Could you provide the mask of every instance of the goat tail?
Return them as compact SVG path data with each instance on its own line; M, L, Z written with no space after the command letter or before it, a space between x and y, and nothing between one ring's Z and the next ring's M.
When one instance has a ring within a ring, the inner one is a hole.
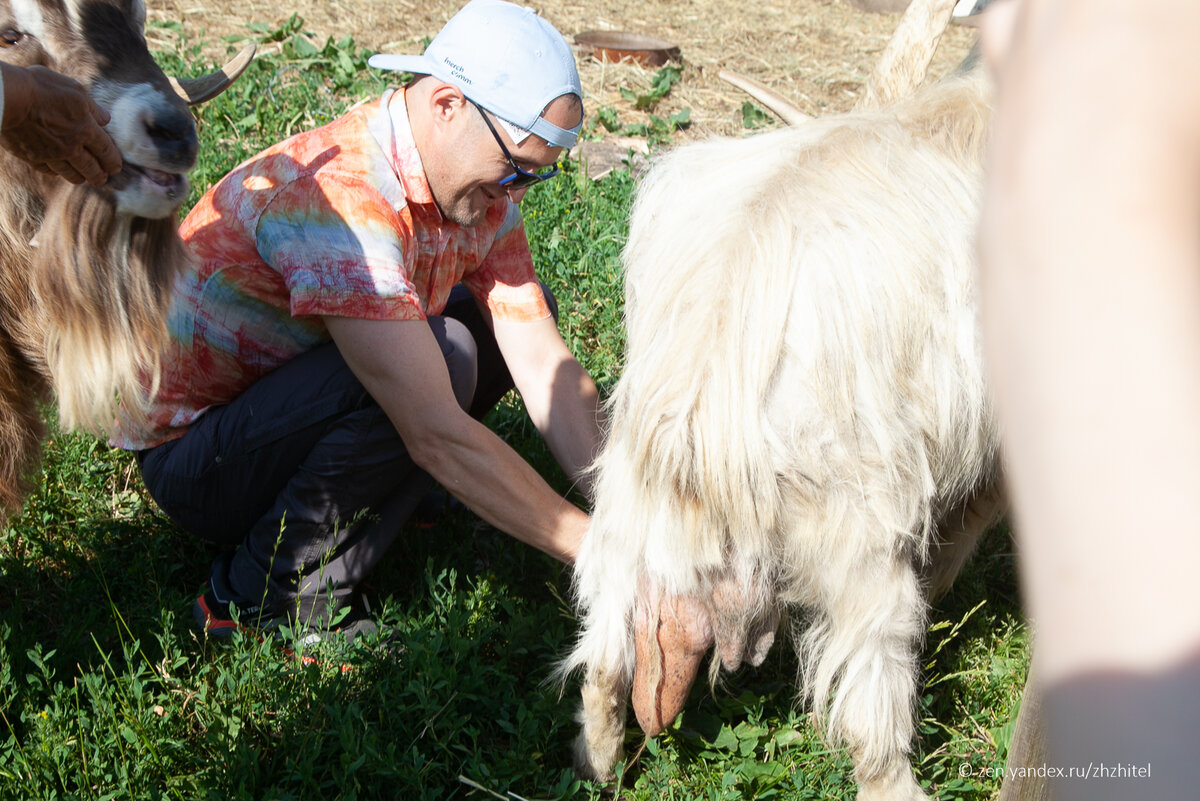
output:
M153 394L168 340L166 324L172 281L187 257L174 218L151 220L117 213L112 200L84 185L58 194L49 205L35 257L35 292L45 318L45 359L57 397L60 422L65 430L81 429L97 433L111 430L118 402L132 419L143 419Z

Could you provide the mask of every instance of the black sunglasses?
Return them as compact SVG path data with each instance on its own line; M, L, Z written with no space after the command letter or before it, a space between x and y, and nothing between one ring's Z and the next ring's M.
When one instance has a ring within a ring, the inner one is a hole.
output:
M500 187L511 188L522 188L534 185L557 175L559 171L557 166L553 166L536 173L525 170L518 166L503 142L484 109L473 101L469 101L476 107L514 173L498 181Z

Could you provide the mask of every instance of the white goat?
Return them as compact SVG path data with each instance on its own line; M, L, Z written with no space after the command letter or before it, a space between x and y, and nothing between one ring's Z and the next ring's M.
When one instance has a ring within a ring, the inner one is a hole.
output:
M783 609L803 609L795 632L803 679L799 690L830 737L849 744L862 800L923 798L908 761L929 592L945 588L1000 509L996 429L985 384L976 314L973 239L989 110L982 78L966 74L879 109L858 111L743 140L716 140L680 148L657 162L638 191L625 255L627 347L625 369L608 404L610 431L597 464L595 514L574 571L584 630L564 669L585 668L578 763L587 775L608 779L621 753L628 692L643 729L652 737L678 714L703 654L714 640L724 666L762 662Z

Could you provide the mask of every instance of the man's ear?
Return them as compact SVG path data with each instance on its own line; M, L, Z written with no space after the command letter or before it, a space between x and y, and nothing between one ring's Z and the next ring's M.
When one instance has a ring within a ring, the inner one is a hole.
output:
M431 112L436 120L448 122L456 115L460 113L467 103L465 96L457 87L440 82L430 93L429 99Z

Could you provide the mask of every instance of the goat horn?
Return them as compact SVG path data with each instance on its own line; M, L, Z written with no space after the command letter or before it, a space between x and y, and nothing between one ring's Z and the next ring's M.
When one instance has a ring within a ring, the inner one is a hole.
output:
M939 41L950 22L952 13L959 0L913 0L905 12L867 82L864 93L856 105L856 109L874 108L910 94L922 83Z
M231 86L250 64L256 52L256 44L250 43L218 71L197 78L179 79L169 76L169 80L176 93L191 106L213 99Z
M768 108L789 126L798 126L812 119L784 96L761 83L744 75L726 70L720 70L717 75L722 79L745 92Z

